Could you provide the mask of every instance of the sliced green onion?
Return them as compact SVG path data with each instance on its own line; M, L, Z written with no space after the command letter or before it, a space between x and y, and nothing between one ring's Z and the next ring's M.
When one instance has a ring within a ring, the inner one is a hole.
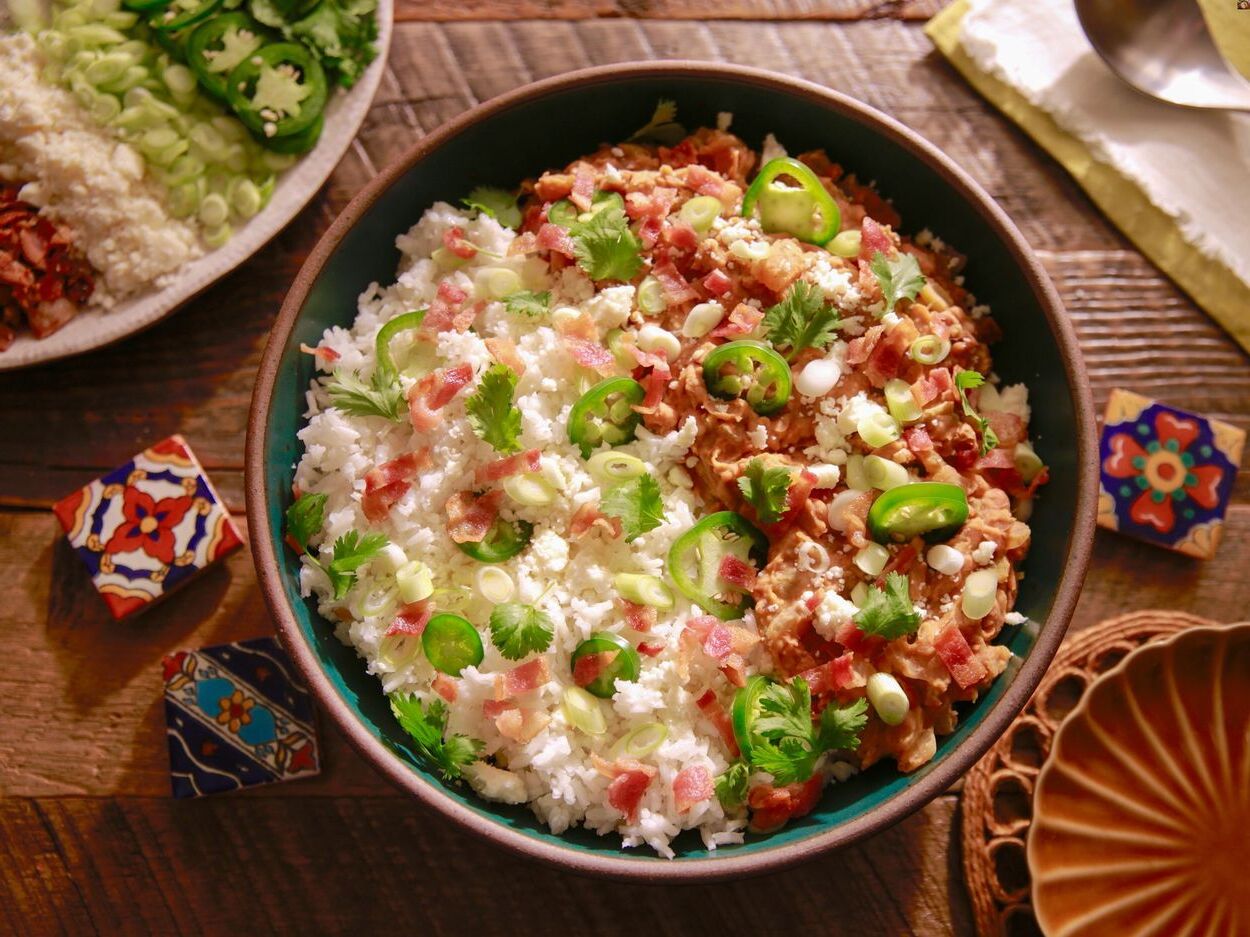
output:
M889 411L893 418L902 424L913 422L921 418L923 414L912 393L910 384L898 378L887 381L884 390Z
M553 489L543 476L535 473L529 473L507 477L502 484L503 490L517 503L525 506L538 507L551 504L555 498L555 493Z
M869 543L855 554L853 561L856 566L868 576L876 577L880 575L889 561L889 551L878 543Z
M634 729L616 743L612 749L612 754L617 758L624 756L633 759L643 758L652 753L664 742L668 735L668 728L660 722L654 722L645 724Z
M606 731L607 725L601 703L591 694L578 686L569 686L563 691L561 707L565 716L573 726L589 735L600 735Z
M860 230L845 230L837 234L826 246L831 253L844 258L853 258L858 256L861 250L862 237Z
M176 95L189 95L196 91L197 83L194 73L184 65L178 64L171 64L165 68L162 74L162 78L171 92Z
M468 260L460 257L454 254L444 247L439 247L431 253L431 259L439 269L450 272L459 269L467 264Z
M124 53L108 53L99 57L84 69L83 76L90 84L99 87L122 77L129 68L136 64L132 57Z
M961 609L967 618L975 620L981 619L993 609L996 599L998 579L996 570L989 568L978 570L970 574L965 581L961 601Z
M1013 455L1013 460L1016 468L1025 484L1030 484L1040 471L1044 468L1044 464L1028 441L1017 443Z
M681 353L681 344L679 339L670 332L652 323L646 323L637 331L637 346L644 351L660 354L670 360L674 359Z
M637 290L637 301L639 309L645 314L654 315L664 311L668 306L661 283L654 276L647 276L640 283Z
M898 680L891 674L880 672L871 675L867 680L866 691L869 700L880 719L887 725L897 726L905 719L910 707L910 701Z
M859 420L856 429L862 440L869 446L873 448L881 448L893 442L899 438L901 431L897 421L889 414L882 410L874 410Z
M688 223L700 234L706 233L720 214L723 207L721 203L717 198L709 196L697 196L687 201L681 208L679 212L680 219Z
M865 477L869 485L873 488L885 491L908 484L910 479L905 468L897 462L875 455L869 455L864 458L863 464Z
M405 604L409 604L429 598L433 593L432 571L423 563L415 560L402 567L395 575L400 595Z
M860 582L851 590L850 598L853 604L858 608L862 608L867 600L868 594L868 584L865 582Z
M867 479L864 463L864 456L860 454L851 454L847 459L845 476L848 487L855 491L868 491L873 487Z
M602 484L613 484L623 482L647 474L647 465L640 459L631 455L610 451L605 451L594 454L588 461L587 469L594 479Z
M515 271L505 267L488 267L479 271L475 277L475 285L478 291L490 299L499 300L522 290L522 282L520 277Z
M229 202L234 211L241 217L246 219L254 216L261 210L263 198L259 189L251 179L244 177L233 180L228 191Z
M376 588L364 593L358 600L353 603L350 610L356 619L361 619L372 617L383 617L387 615L394 609L396 602L396 590L390 586L383 588Z
M934 365L945 359L950 351L950 342L936 335L923 335L916 339L910 346L909 353L912 359L923 365Z
M169 206L172 215L177 218L185 218L190 216L198 210L201 194L200 186L195 182L188 182L171 189L169 195Z
M211 248L215 249L224 245L230 238L233 232L231 227L228 223L224 223L219 226L213 227L206 227L202 234L204 242Z
M421 652L421 640L419 636L400 633L383 637L380 641L378 655L379 661L393 670L399 670L415 661Z
M683 335L690 338L701 338L708 334L723 320L725 313L723 306L717 302L704 302L694 306L687 315L681 330Z
M198 214L199 220L208 227L215 227L223 224L229 219L229 207L222 195L212 192L201 201Z
M100 124L107 124L116 118L121 110L121 104L116 96L109 94L97 94L90 107L90 112L93 120Z
M620 573L615 575L613 582L616 589L622 597L633 603L663 609L671 608L674 604L674 596L668 586L658 577L641 574Z
M493 604L501 604L510 601L515 593L515 585L511 576L503 569L497 566L484 566L475 573L475 584L482 597Z

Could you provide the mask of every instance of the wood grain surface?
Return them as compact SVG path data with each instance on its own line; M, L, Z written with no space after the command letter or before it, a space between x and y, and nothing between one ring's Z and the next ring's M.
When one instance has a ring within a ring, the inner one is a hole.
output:
M857 847L764 880L677 890L592 882L534 865L471 839L392 791L325 725L326 771L318 778L190 804L168 799L159 659L170 650L272 633L246 552L237 553L170 602L130 623L112 623L47 508L57 498L172 431L188 437L236 515L242 508L243 435L254 370L286 286L320 233L359 187L408 142L474 103L529 81L583 65L676 56L769 67L825 83L891 113L945 149L990 191L1023 230L1055 280L1080 337L1100 409L1112 387L1123 386L1244 425L1250 424L1250 361L1099 216L1062 171L961 83L930 48L917 23L897 19L918 5L772 0L469 2L406 6L379 95L361 134L323 192L282 235L237 272L168 321L115 347L43 369L0 375L0 626L0 929L18 933L364 933L399 926L425 934L622 933L733 933L964 934L971 929L955 833L956 795L943 796L903 824ZM1215 560L1199 563L1101 531L1074 628L1136 607L1171 607L1222 620L1243 619L1250 604L1250 482L1237 486L1224 544ZM832 23L852 15L884 18Z

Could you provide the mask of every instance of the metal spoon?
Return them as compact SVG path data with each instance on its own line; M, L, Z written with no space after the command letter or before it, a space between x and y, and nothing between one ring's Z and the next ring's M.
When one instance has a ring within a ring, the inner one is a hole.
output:
M1075 8L1082 27L1096 52L1119 77L1144 94L1175 104L1191 107L1250 111L1250 84L1231 67L1217 49L1195 0L1075 0Z

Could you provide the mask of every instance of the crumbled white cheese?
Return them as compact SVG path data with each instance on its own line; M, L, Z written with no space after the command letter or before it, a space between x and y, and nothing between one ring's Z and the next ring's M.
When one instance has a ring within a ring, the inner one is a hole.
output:
M1010 625L1019 625L1024 623L1028 620L1026 616L1016 611L1009 611L1004 617L1005 624Z
M993 562L997 546L993 541L985 540L980 543L972 552L971 556L976 563L981 566L986 566Z
M754 449L759 450L763 450L767 449L768 443L768 431L766 426L761 422L746 433L748 440Z
M786 157L788 154L784 146L783 147L772 133L768 133L765 137L761 149L761 165L767 164L771 160L778 158Z
M840 595L834 589L829 589L822 595L820 603L816 606L813 626L818 633L827 640L835 640L838 629L850 622L859 610L854 604Z

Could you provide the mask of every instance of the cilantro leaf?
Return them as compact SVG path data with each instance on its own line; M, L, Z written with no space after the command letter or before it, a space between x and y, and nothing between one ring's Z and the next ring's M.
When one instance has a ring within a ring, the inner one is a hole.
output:
M781 302L768 309L762 321L769 342L779 350L788 349L786 356L789 361L806 348L825 349L833 340L840 322L838 309L827 302L822 290L803 281L796 281Z
M404 398L402 387L396 382L389 381L381 372L376 371L368 385L357 375L336 370L327 388L332 405L348 414L358 416L379 416L397 423L404 413Z
M751 726L750 760L753 766L774 776L775 785L782 786L810 778L821 752L812 722L810 692L806 680L796 677L790 684L771 682L757 698L758 711Z
M791 471L781 466L767 467L762 459L754 458L749 462L744 474L736 482L743 496L754 508L759 521L766 524L778 522L789 507L788 491L792 478Z
M342 599L356 581L356 570L377 555L389 541L383 534L370 534L362 537L356 530L349 530L337 539L333 546L332 558L329 564L323 567L333 586L335 599Z
M914 299L927 280L920 271L919 264L913 255L903 252L893 259L887 258L883 252L877 250L872 256L870 267L881 288L887 312L893 310L900 299Z
M308 552L308 543L315 534L319 533L323 526L327 496L319 493L305 493L288 508L285 515L288 533L304 552Z
M474 762L484 747L483 741L458 734L444 740L447 714L442 700L434 700L425 708L418 697L393 692L388 697L392 711L401 726L412 738L422 756L438 769L445 780L455 780L462 776L463 769Z
M591 279L596 281L610 279L630 281L642 269L641 242L629 227L624 210L617 204L596 211L587 221L575 221L569 229L578 263Z
M513 315L529 318L538 318L547 314L549 310L551 295L550 291L538 292L522 290L504 297L504 301L507 312Z
M858 748L860 743L860 735L867 723L867 701L861 698L848 705L830 704L822 711L818 736L821 750L853 750Z
M520 451L519 437L521 428L521 412L513 404L513 396L518 376L504 364L493 364L483 375L478 389L466 402L466 410L469 422L475 433L497 451L506 455Z
M999 440L996 434L991 427L989 421L981 416L972 406L967 395L968 390L978 388L984 385L985 381L984 376L976 371L966 370L958 373L955 377L954 383L959 392L965 415L978 424L979 430L982 437L979 454L984 455L990 450L998 446Z
M486 214L494 218L505 227L516 229L521 225L522 217L515 195L501 188L485 186L477 186L461 201L466 207Z
M664 519L664 512L659 485L651 475L644 474L611 489L602 498L601 509L603 513L621 519L625 540L629 542L660 525Z
M748 795L748 784L750 773L750 767L746 762L739 760L730 765L726 772L715 779L714 786L715 793L723 808L727 810L733 810L745 803Z
M909 579L898 572L890 572L886 577L884 591L873 585L869 587L867 596L862 607L852 619L865 635L874 635L890 640L914 633L920 625L921 617L915 610L909 592Z
M685 127L677 121L677 106L673 100L660 99L649 122L628 138L627 142L651 142L670 146L674 145L687 135Z
M507 602L495 606L490 617L491 640L505 658L517 661L530 653L544 651L549 647L554 635L554 625L549 615L531 605L514 602Z
M298 41L309 47L321 62L329 80L347 88L352 86L376 56L377 18L374 12L376 4L373 0L350 0L323 0L304 18L291 22L278 10L276 23L262 20L278 28L288 39ZM257 4L253 3L250 8L256 14ZM271 2L268 7L277 6Z

